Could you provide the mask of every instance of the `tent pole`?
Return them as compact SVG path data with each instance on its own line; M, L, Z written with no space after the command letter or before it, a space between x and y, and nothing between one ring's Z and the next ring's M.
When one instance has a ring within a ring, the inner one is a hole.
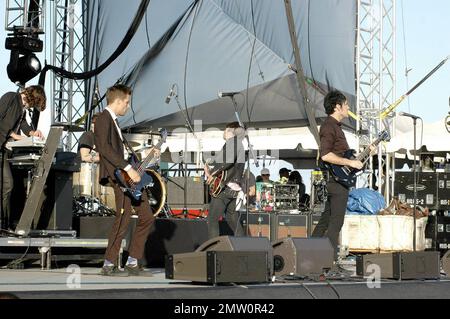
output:
M291 2L290 0L284 0L285 4L286 14L293 51L294 57L295 58L296 72L297 81L303 100L303 104L305 108L309 124L309 128L315 139L318 146L320 145L319 137L319 133L317 128L317 124L314 111L310 103L310 99L308 97L305 78L300 56L300 49L298 45L296 32L295 29L295 23L293 17ZM302 105L299 103L300 110Z

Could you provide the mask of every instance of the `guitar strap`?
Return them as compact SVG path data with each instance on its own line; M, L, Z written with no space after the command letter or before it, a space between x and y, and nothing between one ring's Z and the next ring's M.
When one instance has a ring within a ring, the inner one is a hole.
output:
M138 159L137 155L135 151L133 149L129 144L129 143L125 137L126 136L122 135L123 139L123 143L128 150L128 151L132 153L135 158Z

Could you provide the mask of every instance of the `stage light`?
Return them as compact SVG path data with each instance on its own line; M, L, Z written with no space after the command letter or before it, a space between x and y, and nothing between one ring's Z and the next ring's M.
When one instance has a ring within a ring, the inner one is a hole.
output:
M11 53L10 61L7 67L7 73L10 80L14 83L19 83L24 86L28 81L32 79L36 76L41 72L41 64L39 60L34 53L30 52L26 53L22 55L17 50L13 50Z

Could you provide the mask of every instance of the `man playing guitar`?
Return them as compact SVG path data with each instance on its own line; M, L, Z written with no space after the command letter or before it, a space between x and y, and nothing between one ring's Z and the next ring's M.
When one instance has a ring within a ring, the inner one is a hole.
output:
M212 163L212 167L205 165L204 170L207 183L210 187L211 201L209 205L208 220L208 235L210 239L220 235L219 226L219 218L225 214L226 219L229 226L233 231L235 236L244 234L239 218L239 212L235 211L237 194L241 191L242 179L245 163L245 153L242 141L245 135L245 129L240 126L238 122L228 123L224 132L223 136L226 141L221 151L215 157Z
M115 85L107 90L106 97L108 105L104 111L97 116L95 133L95 142L100 158L100 185L111 184L114 190L116 206L116 218L109 236L104 265L100 274L107 276L117 276L138 275L142 274L138 265L138 260L143 257L145 243L154 220L152 211L149 205L147 193L143 192L139 200L133 200L121 190L114 172L118 169L123 169L134 183L139 183L141 176L124 158L124 148L127 143L122 134L117 122L117 116L123 116L127 112L132 91L129 87L122 85ZM125 266L125 272L119 271L117 265L121 242L127 232L132 210L132 204L138 216L138 222L130 244L128 261Z
M342 120L348 117L349 105L346 97L340 91L333 91L328 93L324 99L324 107L326 112L329 116L320 127L320 150L321 160L327 163L338 165L347 166L359 170L363 168L363 164L360 160L348 159L342 156L349 148L347 141L341 126ZM336 181L330 176L327 183L328 197L325 207L319 222L313 232L312 237L322 237L326 235L330 240L335 250L335 258L337 258L338 248L338 239L340 231L343 225L346 211L349 189Z

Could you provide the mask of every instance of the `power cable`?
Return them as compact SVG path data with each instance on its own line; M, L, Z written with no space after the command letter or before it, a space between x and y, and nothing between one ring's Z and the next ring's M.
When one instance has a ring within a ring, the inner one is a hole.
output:
M142 0L136 15L132 23L125 36L119 45L111 56L101 65L95 69L90 71L79 73L70 72L52 65L46 65L41 72L39 79L39 84L43 86L45 85L45 79L47 71L51 70L58 75L62 77L74 80L84 80L99 74L105 69L125 50L137 31L140 24L147 8L151 0Z
M202 0L195 0L194 6L195 8L194 15L192 21L192 22L189 33L187 46L186 51L184 70L183 85L183 92L184 104L185 110L187 117L189 123L193 123L192 122L187 105L187 77L188 65L190 48L192 37L192 35L196 19L200 10L201 6L203 2Z

